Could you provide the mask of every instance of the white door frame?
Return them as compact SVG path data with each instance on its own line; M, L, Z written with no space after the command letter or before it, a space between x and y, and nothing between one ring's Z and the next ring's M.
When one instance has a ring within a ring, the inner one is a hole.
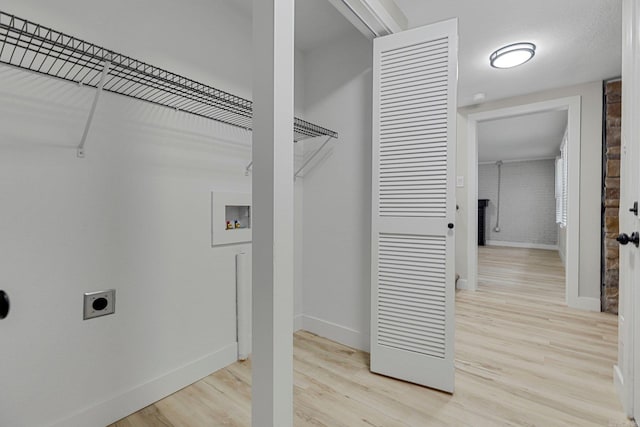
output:
M621 199L619 216L626 214L631 220L621 221L621 232L631 233L635 231L640 231L640 218L636 216L630 216L629 209L633 202L640 199L640 174L637 169L637 162L640 157L640 144L638 140L640 133L640 124L635 118L640 106L638 99L640 92L640 41L638 40L640 19L640 0L632 0L631 5L631 11L627 9L628 0L623 2L623 13L628 13L623 19L627 20L623 26L623 86L623 94L622 103L624 140L621 141L624 147L622 154L626 157L621 176L634 181L628 190L623 190L626 199ZM640 292L637 287L640 282L640 259L637 252L638 248L628 247L633 253L633 271L628 271L627 294L631 304L627 320L630 324L629 330L630 336L626 345L631 351L629 362L633 370L633 374L630 386L632 390L633 415L637 422L640 418ZM629 129L631 133L627 135L624 126L624 117L628 117L630 124ZM625 86L630 90L626 93ZM626 184L621 181L621 187ZM629 169L628 175L625 169Z
M467 194L467 228L468 232L467 247L467 289L472 290L477 290L477 231L478 167L478 151L477 126L478 122L541 112L564 110L568 111L568 189L566 275L565 279L566 287L566 304L571 307L594 311L600 311L600 301L592 298L579 297L579 264L580 196L580 157L581 127L581 96L576 96L468 114L467 119L467 163L466 172L468 185Z
M638 96L640 92L640 42L638 41L640 17L640 0L624 0L622 12L623 35L622 40L622 110L620 206L619 214L620 222L620 232L629 234L640 229L640 221L628 211L634 201L640 199L637 166L639 145L640 126L634 118L639 109ZM620 248L620 263L618 337L618 360L614 368L614 383L626 415L631 418L639 419L640 405L640 317L639 313L640 297L637 286L640 281L640 267L638 249L630 244Z

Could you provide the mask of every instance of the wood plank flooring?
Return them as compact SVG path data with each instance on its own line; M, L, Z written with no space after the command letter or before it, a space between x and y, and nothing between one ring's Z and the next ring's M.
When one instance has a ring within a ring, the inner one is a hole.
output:
M549 251L491 247L479 249L479 290L475 292L459 291L456 297L456 391L454 396L369 373L368 355L306 332L297 332L294 337L295 391L295 426L385 427L462 426L598 426L619 427L636 425L624 417L612 383L612 367L616 360L617 320L613 315L578 311L564 307L564 271L557 253ZM112 427L164 426L169 427L250 426L250 362L238 362L116 423Z

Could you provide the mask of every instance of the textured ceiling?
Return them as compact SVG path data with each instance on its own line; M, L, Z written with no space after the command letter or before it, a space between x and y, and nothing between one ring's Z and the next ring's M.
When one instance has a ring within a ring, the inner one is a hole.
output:
M456 17L459 21L459 71L458 104L464 106L474 104L473 95L480 92L486 94L486 102L550 89L617 77L621 74L621 0L543 0L527 1L505 0L394 0L409 19L409 27L415 27ZM345 37L362 37L346 19L326 0L296 0L296 49L307 51ZM519 41L530 41L538 46L534 59L519 67L503 70L491 68L487 57L497 48ZM250 15L252 0L234 0L232 3Z
M567 123L567 111L553 111L480 122L478 124L478 162L493 162L499 160L515 160L550 158L559 156L559 147L562 140Z
M409 19L409 27L415 27L455 17L459 18L459 84L458 101L460 106L473 104L473 94L484 92L488 101L581 83L606 79L619 76L621 72L621 0L545 0L525 1L503 0L394 0ZM490 68L488 57L496 48L519 41L530 41L538 46L536 55L532 61L516 68L504 70Z

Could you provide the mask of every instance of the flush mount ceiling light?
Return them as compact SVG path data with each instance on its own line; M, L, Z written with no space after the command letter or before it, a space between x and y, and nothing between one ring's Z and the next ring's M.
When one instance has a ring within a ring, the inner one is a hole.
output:
M536 46L532 43L522 42L520 43L516 43L505 46L497 50L490 55L490 63L492 67L504 69L505 68L511 68L525 63L531 59L535 54Z

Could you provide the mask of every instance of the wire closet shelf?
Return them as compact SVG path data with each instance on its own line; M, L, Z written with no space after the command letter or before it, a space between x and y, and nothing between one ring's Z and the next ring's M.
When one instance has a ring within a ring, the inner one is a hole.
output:
M252 130L252 102L248 100L143 62L16 16L0 11L0 63L17 67L82 85L93 87L203 117L248 130ZM295 117L294 122L294 142L320 136L338 138L338 133Z

